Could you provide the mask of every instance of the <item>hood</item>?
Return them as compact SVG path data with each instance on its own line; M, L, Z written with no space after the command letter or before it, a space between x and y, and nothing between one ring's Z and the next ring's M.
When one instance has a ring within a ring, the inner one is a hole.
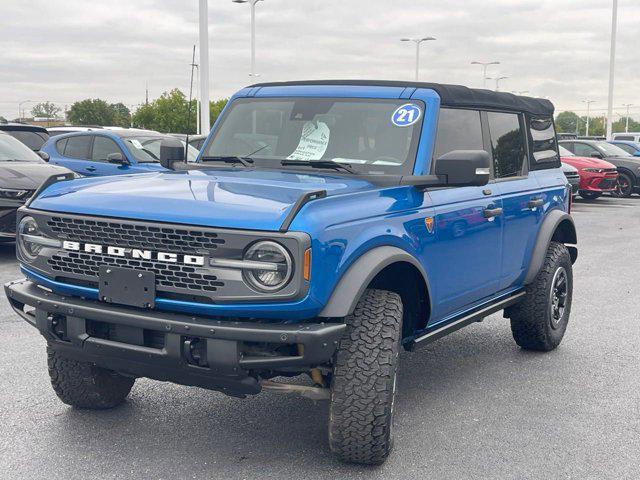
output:
M579 169L584 168L593 168L608 169L615 168L615 166L609 162L601 159L586 157L573 156L571 157L561 157L562 162L563 162Z
M51 165L43 162L36 162L0 161L0 188L35 190L49 177L57 174L70 173L70 170L63 167Z
M217 169L180 172L155 173L79 179L52 185L31 204L32 208L53 211L121 218L137 219L227 228L266 230L278 230L294 204L304 192L326 190L329 196L376 188L370 182L346 176L309 174L261 170L237 170Z

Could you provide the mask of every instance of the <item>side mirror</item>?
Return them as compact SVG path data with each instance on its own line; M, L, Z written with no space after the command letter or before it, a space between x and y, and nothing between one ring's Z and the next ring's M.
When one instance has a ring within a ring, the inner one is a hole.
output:
M600 153L598 152L594 152L590 154L590 157L595 158L602 159L603 157L604 156Z
M455 186L483 186L487 184L490 178L490 171L491 159L487 151L481 150L455 150L441 156L435 162L435 175L407 176L402 178L401 184L406 185L411 185L421 188Z
M116 153L112 153L107 155L107 161L110 163L115 164L119 164L125 166L130 164L129 160L125 157L124 157L122 153L118 152Z
M446 177L446 185L451 186L483 186L487 184L490 178L490 173L491 159L489 153L483 150L455 150L443 155L436 160L435 169L435 175Z
M37 152L38 156L40 156L40 158L46 162L49 162L50 158L50 155L46 152L40 150L40 151Z
M177 139L166 139L161 141L160 150L160 163L165 169L174 170L174 164L186 161L185 160L185 146Z

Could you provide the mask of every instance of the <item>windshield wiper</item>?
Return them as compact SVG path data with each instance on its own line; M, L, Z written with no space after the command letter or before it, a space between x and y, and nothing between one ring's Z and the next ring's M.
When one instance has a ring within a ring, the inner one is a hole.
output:
M281 165L309 166L313 168L327 168L337 170L342 170L354 174L357 172L351 168L351 165L346 163L340 163L333 160L317 160L313 161L295 160L286 159L281 161Z
M237 163L241 164L246 167L250 167L254 162L254 160L250 158L237 156L203 156L201 161L216 161L228 163Z

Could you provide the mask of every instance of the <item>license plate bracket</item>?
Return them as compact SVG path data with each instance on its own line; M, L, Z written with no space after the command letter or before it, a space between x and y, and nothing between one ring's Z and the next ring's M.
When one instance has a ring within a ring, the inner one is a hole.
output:
M105 302L130 306L145 308L155 308L156 285L154 272L143 271L119 267L104 266L100 266L99 273L99 295L101 300Z

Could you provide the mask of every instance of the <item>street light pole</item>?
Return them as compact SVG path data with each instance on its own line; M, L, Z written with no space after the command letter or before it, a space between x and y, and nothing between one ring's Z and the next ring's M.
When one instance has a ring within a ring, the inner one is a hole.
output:
M593 100L585 100L581 101L587 105L587 112L586 117L587 115L586 124L586 129L585 136L589 137L589 133L590 113L590 105L596 102Z
M231 0L235 3L243 4L244 3L249 3L251 11L251 68L249 76L260 76L255 71L255 59L256 55L255 40L255 8L257 3L264 0Z
M508 76L500 76L498 77L486 77L487 80L495 80L495 90L496 92L499 91L499 83L501 80L509 78Z
M500 63L499 61L485 62L472 61L471 64L474 65L481 65L483 68L483 88L486 88L487 71L487 67L490 65L499 65Z
M613 0L612 13L612 23L610 53L609 78L608 107L606 135L606 139L610 140L612 136L613 99L614 87L615 54L616 46L617 20L617 10L618 2L617 0Z
M208 19L208 0L199 0L199 28L200 58L199 64L200 84L200 120L202 133L208 134L210 130L210 114L209 75L209 42Z
M24 100L18 103L18 120L21 120L24 115L23 116L22 109L22 105L26 103L32 102L32 100Z
M436 38L428 36L429 37L417 38L402 38L401 41L404 42L414 42L416 45L416 53L415 74L415 80L417 81L419 80L420 60L420 43L427 41L436 40Z
M631 106L633 106L633 104L623 104L624 107L626 107L626 114L625 129L625 133L628 133L629 129L629 111Z

